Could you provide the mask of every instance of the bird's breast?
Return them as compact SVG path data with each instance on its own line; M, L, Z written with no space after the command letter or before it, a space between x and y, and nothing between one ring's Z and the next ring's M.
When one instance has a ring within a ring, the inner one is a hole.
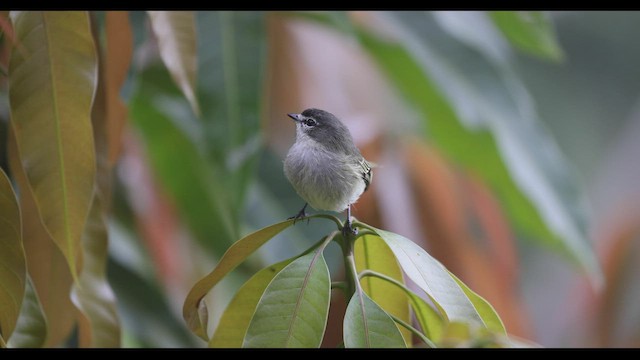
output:
M350 204L355 202L364 190L365 184L357 170L357 165L345 155L332 153L320 145L308 144L303 145L297 142L290 150L284 162L284 168L285 174L298 194L310 205L317 210L342 211Z

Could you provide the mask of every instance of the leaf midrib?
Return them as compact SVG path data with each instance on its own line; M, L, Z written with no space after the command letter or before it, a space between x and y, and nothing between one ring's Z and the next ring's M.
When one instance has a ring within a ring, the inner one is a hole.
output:
M63 150L61 139L60 116L59 118L56 84L54 77L54 69L51 45L51 40L47 23L47 16L46 12L42 12L42 16L43 28L45 33L47 54L49 59L48 63L50 76L53 108L53 115L55 119L56 136L57 154L61 169L60 173L61 187L63 210L64 236L67 248L69 264L73 277L76 278L76 271L75 260L72 253L73 246L70 234L69 213L67 195L67 186L64 161Z
M313 270L315 263L322 252L321 250L317 250L311 262L302 284L301 290L296 300L296 304L290 321L289 326L288 332L284 347L288 347L290 341L293 337L293 329L301 304L303 296L307 289L307 285L309 280L310 275Z

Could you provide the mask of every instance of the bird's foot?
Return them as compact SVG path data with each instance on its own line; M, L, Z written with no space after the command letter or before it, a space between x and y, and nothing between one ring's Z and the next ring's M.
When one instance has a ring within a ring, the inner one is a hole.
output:
M344 224L342 228L342 234L344 238L355 237L358 233L358 229L353 227L350 219L347 219Z
M301 220L305 219L306 217L309 224L310 218L307 218L306 210L307 204L305 204L305 206L294 216L287 218L288 220L293 219L293 225L295 225L296 221Z

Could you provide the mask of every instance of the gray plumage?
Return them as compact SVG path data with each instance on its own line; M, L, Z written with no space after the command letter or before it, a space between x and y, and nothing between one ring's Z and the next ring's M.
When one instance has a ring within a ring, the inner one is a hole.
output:
M329 112L317 109L307 109L301 114L289 114L296 122L296 141L289 151L284 162L284 172L298 194L310 205L317 210L325 210L341 212L357 201L361 194L366 191L372 180L372 164L365 160L356 146L348 129L339 119Z

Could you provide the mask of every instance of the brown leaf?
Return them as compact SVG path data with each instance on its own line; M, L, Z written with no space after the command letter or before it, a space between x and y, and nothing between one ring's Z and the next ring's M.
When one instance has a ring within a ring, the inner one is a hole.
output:
M518 294L517 279L518 268L513 237L497 201L484 184L457 173L450 166L435 150L416 140L409 143L404 152L407 157L412 185L424 232L428 240L428 247L431 254L438 259L452 272L456 274L476 292L487 299L495 308L502 319L508 332L523 337L529 337L531 330Z
M27 262L27 269L39 298L47 323L47 339L44 346L49 347L57 346L68 337L75 323L74 313L75 308L71 301L69 296L73 280L64 257L49 235L41 221L31 192L26 182L26 177L17 157L17 150L12 129L8 138L8 157L12 175L20 190L20 204L23 226L23 233L24 245Z
M108 153L109 165L112 166L117 162L122 146L122 134L127 118L127 109L120 96L120 90L126 79L129 68L131 63L133 51L133 38L129 18L129 12L125 11L107 11L105 15L106 17L106 43L105 60L103 64L104 71L107 123L106 129L109 149Z

